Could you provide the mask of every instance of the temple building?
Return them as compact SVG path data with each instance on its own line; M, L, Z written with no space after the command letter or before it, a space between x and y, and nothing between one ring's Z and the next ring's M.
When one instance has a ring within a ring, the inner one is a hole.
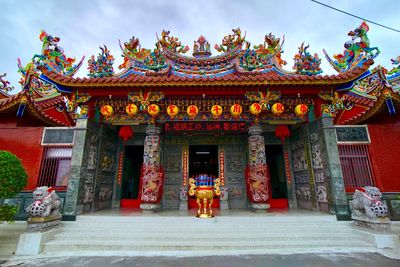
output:
M202 35L193 43L192 56L185 55L191 49L163 30L153 49L142 48L138 38L134 37L120 45L124 62L114 71L114 58L106 46L100 48L100 53L88 59L88 78L73 78L85 58L74 65L74 59L65 56L59 46L59 38L42 32L39 39L43 42L42 55L37 55L24 68L19 61L22 91L16 95L0 94L0 149L9 150L20 157L29 175L28 187L16 197L3 201L20 204L20 217L34 187L43 185L55 187L64 201L63 219L73 220L82 213L117 207L157 211L161 209L185 210L196 206L195 198L188 196L188 178L201 177L220 178L221 194L213 200L215 208L261 210L280 208L299 208L336 214L338 220L350 218L348 199L355 188L372 184L380 189L387 204L392 219L400 219L400 199L396 198L400 191L398 156L393 152L400 149L400 128L398 111L400 107L400 58L392 60L395 67L389 71L380 66L373 68L373 59L381 53L377 47L371 47L367 36L368 26L364 21L357 29L348 33L349 38L344 51L331 57L324 51L325 57L338 74L324 76L320 67L321 57L308 51L309 45L303 42L294 58L293 71L284 70L283 49L284 39L267 34L261 44L251 45L238 27L213 47L219 54L214 56L209 42ZM8 86L3 78L3 90Z

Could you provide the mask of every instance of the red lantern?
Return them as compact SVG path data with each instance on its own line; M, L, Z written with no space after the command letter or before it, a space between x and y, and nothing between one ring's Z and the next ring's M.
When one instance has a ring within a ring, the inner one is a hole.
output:
M286 125L279 125L278 127L277 125L275 132L275 136L281 138L281 139L283 143L285 138L290 136L290 132L288 126Z
M128 141L129 139L133 137L133 132L131 127L129 126L122 126L119 131L119 134L118 134L120 138L124 140L124 142Z

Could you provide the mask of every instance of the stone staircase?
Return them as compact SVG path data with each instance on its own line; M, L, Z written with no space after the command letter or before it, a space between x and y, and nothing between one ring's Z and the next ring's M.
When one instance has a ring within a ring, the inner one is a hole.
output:
M11 224L6 223L0 224L0 258L11 256L15 253L17 246L20 234L24 232L25 232L26 228L27 227L26 222L15 222Z
M362 232L356 229L351 222L336 221L336 217L324 214L304 215L259 214L250 212L246 215L236 216L220 216L210 219L200 219L190 216L162 216L155 214L144 216L112 216L86 215L78 216L76 222L63 222L61 230L55 234L53 239L45 243L43 249L43 255L111 255L132 256L143 255L188 256L242 254L286 254L315 252L320 253L376 252L374 245L365 239Z

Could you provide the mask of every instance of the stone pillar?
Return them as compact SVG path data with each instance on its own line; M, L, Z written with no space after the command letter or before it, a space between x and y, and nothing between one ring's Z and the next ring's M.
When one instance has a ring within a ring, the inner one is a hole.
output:
M345 191L345 187L341 167L338 150L337 141L335 130L333 124L333 118L325 117L320 118L321 122L321 128L320 133L322 141L322 150L324 153L326 161L326 170L328 182L329 198L329 208L332 213L336 214L338 220L345 219L349 219L350 215L348 209L348 205Z
M148 125L146 129L146 133L147 135L145 139L144 148L143 164L141 176L141 201L140 208L144 210L154 210L160 207L161 203L163 183L163 173L160 162L160 129L154 125Z
M266 160L264 137L260 134L262 134L262 126L256 125L249 127L248 131L249 137L248 136L249 153L248 170L247 168L246 183L247 193L250 203L251 207L257 210L265 210L265 211L269 208L269 204L267 203L268 197L268 188L269 180L268 182Z
M79 200L79 194L82 189L83 185L82 179L83 181L85 174L85 157L87 157L84 152L85 152L85 148L89 123L88 119L77 119L74 136L74 143L72 153L70 176L69 175L67 190L64 207L64 211L63 220L75 220L77 214L80 214L82 211L82 206Z

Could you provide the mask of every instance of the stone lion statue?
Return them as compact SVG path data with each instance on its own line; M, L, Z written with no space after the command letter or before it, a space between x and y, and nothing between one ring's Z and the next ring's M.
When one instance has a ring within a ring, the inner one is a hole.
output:
M352 212L352 216L356 216L361 217L365 216L369 218L369 219L373 219L387 217L388 213L388 209L386 204L381 201L382 194L378 188L370 186L366 186L360 189L356 189L353 195L353 200L349 202Z
M43 217L56 216L60 215L61 201L53 189L46 186L37 187L33 193L34 202L29 205L25 210L30 217Z

